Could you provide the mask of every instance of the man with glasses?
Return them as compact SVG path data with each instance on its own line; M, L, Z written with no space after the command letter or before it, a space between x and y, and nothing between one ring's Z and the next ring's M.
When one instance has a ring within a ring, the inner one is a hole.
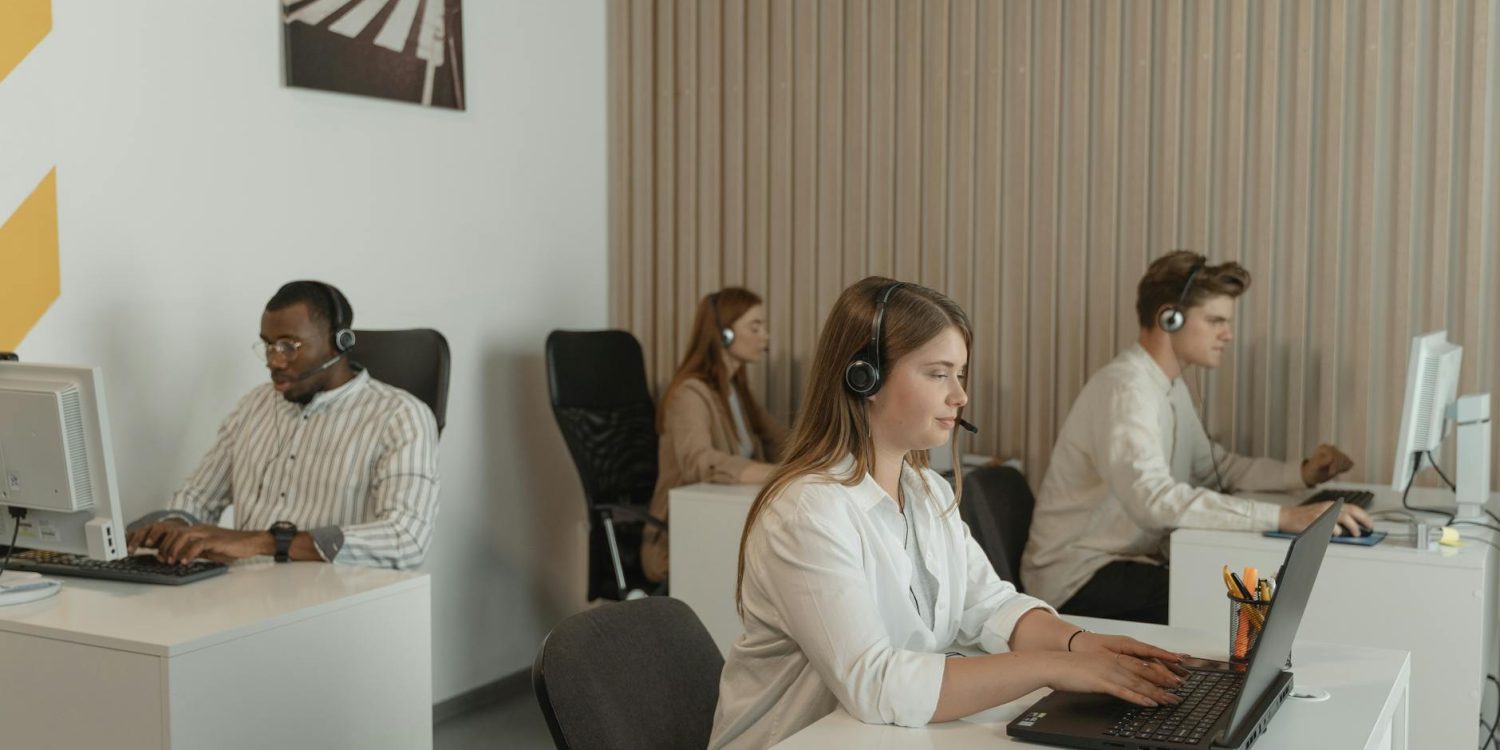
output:
M150 548L166 563L185 563L200 557L225 562L258 555L274 555L277 561L306 560L409 569L423 562L438 507L437 430L434 414L416 396L374 379L349 357L357 342L352 330L353 311L344 295L331 285L315 281L295 281L284 285L266 305L253 353L269 369L270 381L249 392L222 424L215 443L197 469L164 509L132 523L126 542L131 550ZM236 508L236 529L221 528L216 522L231 503Z

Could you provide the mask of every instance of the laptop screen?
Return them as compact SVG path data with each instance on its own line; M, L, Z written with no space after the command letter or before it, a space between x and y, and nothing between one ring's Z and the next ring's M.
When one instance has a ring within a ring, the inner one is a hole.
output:
M1251 658L1244 684L1236 702L1229 727L1230 736L1234 736L1244 720L1258 720L1259 716L1247 716L1260 697L1282 672L1289 658L1293 642L1320 568L1335 524L1343 504L1340 500L1331 505L1317 520L1291 541L1266 622Z

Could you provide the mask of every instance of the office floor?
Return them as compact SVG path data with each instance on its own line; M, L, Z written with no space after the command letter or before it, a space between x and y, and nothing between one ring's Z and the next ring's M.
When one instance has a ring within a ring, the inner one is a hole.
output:
M434 750L475 750L486 749L547 750L554 746L533 694L529 691L520 692L445 720L434 727Z

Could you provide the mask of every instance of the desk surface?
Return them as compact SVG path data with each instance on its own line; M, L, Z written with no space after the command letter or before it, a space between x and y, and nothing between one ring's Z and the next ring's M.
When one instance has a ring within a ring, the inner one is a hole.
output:
M1278 711L1258 746L1281 749L1362 750L1375 742L1401 709L1409 679L1410 661L1408 652L1297 641L1293 649L1293 670L1296 688L1318 687L1331 693L1331 699L1315 703L1292 698ZM941 750L990 750L996 747L1038 747L1008 738L1005 725L1049 691L1042 689L1011 703L956 721L918 729L861 723L841 708L775 747L779 750L809 750L836 747ZM1224 634L1145 624L1081 618L1068 618L1091 630L1124 634L1168 648L1210 658L1225 658Z
M1331 544L1327 552L1328 558L1389 559L1416 566L1482 569L1493 548L1482 540L1496 541L1498 535L1484 527L1467 524L1456 526L1462 538L1457 546L1440 546L1436 551L1417 547L1412 539L1401 536L1410 533L1409 522L1376 520L1375 528L1392 534L1378 544L1370 546ZM1173 532L1173 545L1197 544L1244 550L1275 550L1278 555L1284 554L1289 540L1236 531L1216 531L1196 529L1179 529ZM1379 485L1332 484L1328 487L1373 491L1374 497L1370 511L1376 513L1384 511L1404 511L1400 503L1400 493ZM1413 506L1452 509L1454 504L1451 490L1432 488L1413 488L1408 499ZM1284 504L1291 498L1310 496L1314 490L1290 495L1275 493L1241 493L1241 496ZM1416 517L1438 524L1444 517L1431 513L1415 513ZM1493 495L1488 505L1491 510L1500 510L1500 494Z
M71 577L56 577L64 583L57 596L35 602L0 608L0 632L10 632L158 656L172 657L248 635L429 584L427 575L315 562L277 564L263 559L237 563L224 575L179 586L141 584Z

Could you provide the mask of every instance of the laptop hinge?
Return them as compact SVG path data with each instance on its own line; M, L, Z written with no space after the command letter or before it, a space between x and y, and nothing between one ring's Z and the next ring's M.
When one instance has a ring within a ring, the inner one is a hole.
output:
M1220 737L1211 746L1215 748L1225 748L1233 750L1247 750L1254 745L1266 729L1271 719L1290 694L1292 686L1292 675L1290 671L1282 670L1272 684L1256 701L1246 713L1241 727L1227 725ZM1233 722L1233 714L1228 719Z

